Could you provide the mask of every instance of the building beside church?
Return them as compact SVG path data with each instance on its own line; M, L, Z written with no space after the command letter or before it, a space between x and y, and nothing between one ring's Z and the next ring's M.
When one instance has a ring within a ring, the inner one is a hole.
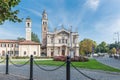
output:
M1 40L0 38L0 55L2 56L6 56L4 55L9 54L11 56L28 56L32 55L37 56L41 56L40 53L41 53L40 48L40 43L39 43L32 41L31 40L31 35L32 29L31 31L32 26L32 22L30 18L26 18L26 40Z
M54 56L65 56L69 55L74 56L79 56L79 44L78 40L79 42L78 38L79 38L78 32L71 32L71 30L69 30L65 29L63 25L62 24L62 28L60 29L56 29L52 32L49 31L48 26L48 17L46 11L44 10L42 14L42 41L41 52L42 50L41 54L44 55L51 57ZM70 54L70 50L72 50L72 54Z

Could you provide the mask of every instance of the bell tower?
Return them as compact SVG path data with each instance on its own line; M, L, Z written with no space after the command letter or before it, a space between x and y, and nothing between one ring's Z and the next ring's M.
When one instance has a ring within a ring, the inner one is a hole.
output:
M26 19L26 40L32 41L31 40L31 26L32 22L30 18L28 16Z
M42 46L46 46L47 42L47 38L48 26L48 19L46 11L44 10L42 14Z

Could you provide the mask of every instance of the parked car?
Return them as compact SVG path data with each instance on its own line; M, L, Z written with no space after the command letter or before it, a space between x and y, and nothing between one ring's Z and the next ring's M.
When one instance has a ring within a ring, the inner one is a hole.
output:
M97 55L102 57L106 54L102 53L98 53L99 54Z
M97 57L100 56L96 53L92 54L93 57Z
M114 57L116 59L118 59L120 56L119 54L115 54Z

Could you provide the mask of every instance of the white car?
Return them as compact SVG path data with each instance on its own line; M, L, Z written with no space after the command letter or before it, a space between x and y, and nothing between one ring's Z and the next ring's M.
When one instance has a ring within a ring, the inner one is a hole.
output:
M94 52L93 57L98 57L99 55L95 53Z

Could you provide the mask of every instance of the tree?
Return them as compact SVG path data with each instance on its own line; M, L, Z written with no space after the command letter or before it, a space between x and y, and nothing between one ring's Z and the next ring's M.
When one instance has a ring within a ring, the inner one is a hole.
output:
M110 53L115 54L116 53L116 49L114 48L113 47L110 51Z
M98 52L105 53L109 51L109 48L106 42L102 41L104 42L102 42L97 46L96 50L97 54Z
M26 39L22 37L18 37L17 40L24 40Z
M38 34L36 34L32 32L31 35L31 39L32 41L40 43L40 41L37 35ZM25 40L25 38L23 37L18 37L17 40Z
M81 41L80 44L80 54L85 55L86 55L93 52L93 49L96 48L96 42L90 39L85 39Z
M17 15L19 12L19 10L13 10L14 7L19 4L20 0L0 0L0 24L3 24L5 20L8 20L14 22L21 22L22 20L23 19L19 19Z
M40 41L37 35L38 34L36 34L32 32L31 34L32 38L32 42L33 41L40 43Z

